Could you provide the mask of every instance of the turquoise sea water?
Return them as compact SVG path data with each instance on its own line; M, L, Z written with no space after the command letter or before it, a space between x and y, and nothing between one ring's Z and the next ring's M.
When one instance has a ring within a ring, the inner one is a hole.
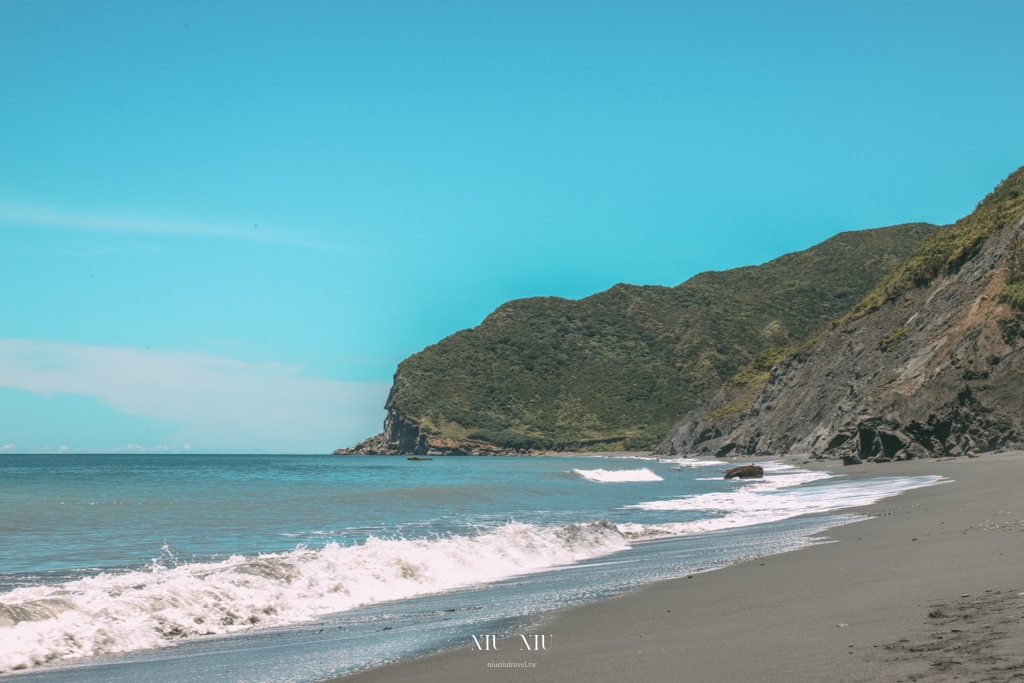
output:
M604 597L643 583L807 544L807 535L850 519L837 511L938 481L935 477L854 480L768 463L764 481L724 481L716 461L578 457L489 458L439 457L422 463L387 457L159 455L0 455L0 672L29 680L179 680L190 665L213 680L254 681L313 680L465 641L481 628L509 628L546 610Z

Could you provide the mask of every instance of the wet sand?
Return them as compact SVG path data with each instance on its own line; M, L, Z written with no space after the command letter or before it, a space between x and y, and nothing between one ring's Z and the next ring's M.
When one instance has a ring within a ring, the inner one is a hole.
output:
M820 534L831 542L643 587L622 596L553 613L517 633L547 635L548 651L521 651L521 640L507 639L501 653L474 650L468 633L466 646L334 679L346 683L453 683L485 681L646 682L958 681L1024 681L1024 594L1024 529L1024 452L968 458L851 466L810 463L803 467L830 469L850 477L939 474L953 482L914 490L872 505L848 510L870 517ZM488 663L533 664L526 667L495 668Z

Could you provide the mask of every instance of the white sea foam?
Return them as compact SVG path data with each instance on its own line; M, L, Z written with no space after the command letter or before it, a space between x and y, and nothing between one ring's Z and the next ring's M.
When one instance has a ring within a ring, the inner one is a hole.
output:
M678 499L646 502L627 507L652 511L693 511L718 513L713 516L687 522L645 525L618 525L619 531L630 538L696 533L747 526L782 520L801 515L827 512L870 504L904 491L950 481L936 475L895 478L870 478L840 481L826 486L800 486L834 477L829 473L804 470L778 463L763 464L766 476L760 480L733 480L737 487L730 491L701 494Z
M700 467L720 465L728 464L724 461L712 460L704 460L693 458L659 458L659 462L672 463L679 466L692 467Z
M639 469L615 470L596 469L590 470L574 469L570 471L589 481L605 483L632 482L640 482L663 481L662 477L656 474L646 467Z
M550 529L514 522L476 535L417 540L369 538L364 544L345 546L331 544L316 550L301 548L288 552L247 557L235 556L220 562L183 564L170 568L155 563L143 571L100 575L58 585L22 587L0 596L0 673L28 668L50 661L165 646L188 636L230 633L251 628L292 624L362 605L437 592L475 583L493 581L544 568L571 563L628 548L629 544L611 523L590 523Z

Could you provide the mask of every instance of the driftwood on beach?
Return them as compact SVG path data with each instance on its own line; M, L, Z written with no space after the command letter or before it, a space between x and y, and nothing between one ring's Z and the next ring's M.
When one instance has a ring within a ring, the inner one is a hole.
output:
M743 479L750 478L763 478L763 467L752 464L751 465L735 467L725 471L724 476L725 479L739 478Z

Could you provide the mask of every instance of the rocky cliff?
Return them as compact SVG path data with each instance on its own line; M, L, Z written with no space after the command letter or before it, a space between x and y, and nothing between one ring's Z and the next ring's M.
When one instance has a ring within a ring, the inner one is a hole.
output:
M925 239L912 255L852 312L813 341L770 367L750 368L714 392L704 395L655 450L660 454L710 453L716 456L795 453L843 459L848 463L911 458L969 455L1024 444L1024 315L1021 310L1024 281L1024 168L1011 175L967 217Z
M484 441L469 439L456 439L429 435L414 421L404 416L394 404L394 398L399 380L396 376L396 382L392 388L385 406L387 411L382 432L351 447L334 450L334 455L528 455L540 453L542 451L520 448L503 448Z
M335 455L532 455L545 452L537 449L500 447L485 441L470 439L459 439L437 436L431 436L423 432L416 423L403 416L400 411L389 405L382 432L351 447L334 450Z
M764 374L783 351L844 314L907 257L937 226L909 224L892 227L843 233L803 251L785 255L762 265L700 274L675 287L621 285L578 301L550 297L516 300L500 306L476 328L460 331L404 360L398 367L388 402L383 433L338 453L411 454L445 453L494 454L592 450L648 450L654 447L703 392L715 389L746 366L764 366Z

